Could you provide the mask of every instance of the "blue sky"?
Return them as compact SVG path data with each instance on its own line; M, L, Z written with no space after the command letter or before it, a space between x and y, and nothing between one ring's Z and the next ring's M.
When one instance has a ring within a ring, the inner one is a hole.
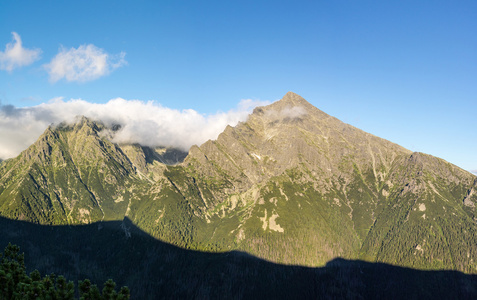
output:
M61 97L65 103L74 98L99 104L118 98L130 100L153 101L153 105L165 109L198 113L209 123L222 112L238 111L240 100L275 101L289 91L297 93L322 110L354 126L397 143L411 150L425 152L445 159L467 170L477 170L477 34L477 2L470 1L15 1L0 1L0 100L3 108L28 109ZM12 47L18 43L15 36L21 40L23 52L8 56L7 43ZM7 135L0 135L0 144L8 144ZM82 65L79 58L87 59Z

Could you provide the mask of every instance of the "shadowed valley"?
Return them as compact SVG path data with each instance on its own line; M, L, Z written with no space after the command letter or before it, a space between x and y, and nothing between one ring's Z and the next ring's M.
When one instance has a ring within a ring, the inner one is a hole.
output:
M35 267L43 274L64 274L68 280L80 280L87 278L100 282L112 277L120 285L130 286L132 299L206 298L237 299L263 298L286 299L298 297L304 299L314 298L415 299L429 298L438 299L474 299L477 295L477 275L470 275L455 271L424 271L378 263L370 263L358 260L334 259L322 267L315 268L277 264L237 251L218 253L209 253L183 249L157 240L133 225L129 219L74 226L47 226L0 218L0 244L2 248L9 242L19 245L25 253L26 264L31 272Z

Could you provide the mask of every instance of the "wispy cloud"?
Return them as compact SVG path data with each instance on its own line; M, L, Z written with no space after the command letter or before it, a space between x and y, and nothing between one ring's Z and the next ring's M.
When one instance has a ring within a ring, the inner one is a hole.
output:
M266 111L266 116L271 119L298 119L303 116L307 114L306 110L304 107L298 106L294 106L292 107L288 106L278 111L276 110L270 110Z
M102 49L91 44L87 45L82 45L77 48L71 48L69 49L61 48L58 54L53 58L49 64L43 65L49 74L51 82L55 82L64 78L65 80L83 82L94 80L106 75L107 75L115 69L120 67L126 64L125 53L121 52L120 54L114 55L109 54Z
M187 150L194 144L200 145L209 139L214 139L229 125L234 126L240 121L244 121L255 106L267 104L267 102L252 100L242 100L236 108L226 112L219 112L209 115L203 115L192 109L178 110L165 107L152 101L128 100L120 98L114 99L104 104L96 104L81 100L74 100L64 101L61 97L40 105L26 108L19 108L9 105L0 106L0 155L3 159L16 156L34 142L50 124L64 121L73 122L78 115L83 115L95 120L100 120L107 125L117 124L122 125L121 130L115 133L112 140L119 143L137 143L147 146L171 146Z
M20 35L15 32L12 32L13 37L13 41L7 44L4 52L0 52L0 69L3 70L12 71L13 69L32 64L32 63L40 58L41 50L39 49L27 49L22 46L22 41Z
M475 170L470 170L470 172L476 175L477 175L477 169Z

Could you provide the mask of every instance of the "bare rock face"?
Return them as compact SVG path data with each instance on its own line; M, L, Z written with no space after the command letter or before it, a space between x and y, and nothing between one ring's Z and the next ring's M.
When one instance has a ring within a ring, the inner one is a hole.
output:
M219 169L235 179L241 179L237 187L241 191L246 190L254 184L262 182L281 174L287 169L298 168L308 172L310 176L322 181L325 187L327 178L336 177L349 178L356 167L362 172L372 171L376 181L381 183L395 158L411 152L397 145L362 131L338 120L321 111L296 94L289 92L281 100L266 107L257 107L246 122L241 123L234 128L228 126L216 141L208 141L198 149L193 149L186 160L186 165L198 162L197 167L204 176L217 176Z
M476 178L473 185L468 191L463 201L464 205L471 208L475 208L475 204L477 203L477 178Z

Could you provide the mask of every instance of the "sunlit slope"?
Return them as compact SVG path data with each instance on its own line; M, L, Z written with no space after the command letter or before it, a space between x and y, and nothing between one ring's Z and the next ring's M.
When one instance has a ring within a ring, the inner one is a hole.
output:
M118 151L118 146L99 137L98 132L102 129L98 125L85 118L80 118L76 124L48 128L38 141L14 159L7 161L2 167L2 176L0 182L0 205L3 216L45 224L86 223L106 219L116 219L123 215L126 210L131 194L131 185L133 181L134 168L125 155Z
M369 259L375 261L384 261L398 265L413 267L435 269L454 269L475 273L477 269L477 242L475 210L475 204L477 200L475 193L477 180L467 172L441 159L421 153L415 153L411 156L403 158L395 162L385 187L386 199L380 203L377 213L376 221L365 240L361 252L361 258Z

